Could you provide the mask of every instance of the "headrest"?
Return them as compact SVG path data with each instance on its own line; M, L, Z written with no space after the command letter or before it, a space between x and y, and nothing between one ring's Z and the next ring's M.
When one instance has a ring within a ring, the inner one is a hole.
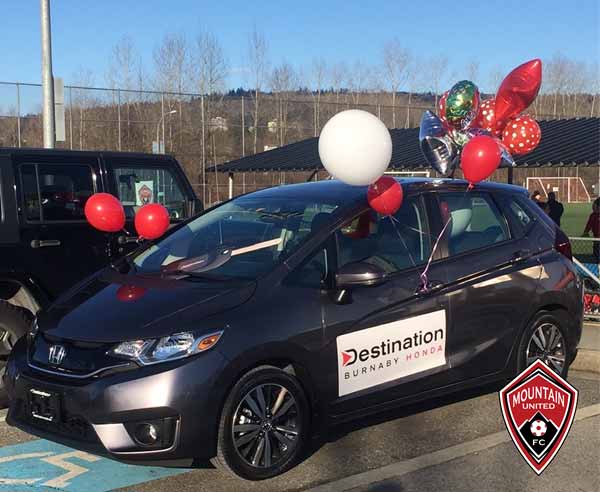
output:
M453 238L460 236L465 232L471 223L472 217L472 201L467 197L445 197L452 220L450 227L450 237Z

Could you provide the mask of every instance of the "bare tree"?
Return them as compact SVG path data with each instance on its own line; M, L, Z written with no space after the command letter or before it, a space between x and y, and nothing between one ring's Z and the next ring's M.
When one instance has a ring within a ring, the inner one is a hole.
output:
M338 112L339 99L342 88L344 82L347 78L347 66L342 62L334 65L332 68L330 73L332 88L335 94L336 110Z
M396 96L402 84L406 82L408 74L408 69L411 58L410 54L401 44L397 38L385 44L383 51L383 74L388 84L392 97L392 127L396 129Z
M411 111L412 97L416 90L419 82L420 74L420 69L418 60L415 57L411 62L407 70L407 87L408 91L407 108L406 115L405 128L409 128L411 124Z
M312 77L314 85L312 92L314 101L314 120L313 124L315 137L319 134L320 124L320 108L321 96L326 75L326 64L324 59L321 57L319 58L315 58L312 63Z
M489 86L491 93L495 94L500 84L504 77L503 71L499 66L493 68L490 73L488 79Z
M201 94L209 95L220 94L224 92L229 69L228 62L218 38L214 34L205 32L200 34L197 38L196 43L196 50L194 59L196 86Z
M429 88L433 91L435 100L435 107L437 110L438 100L441 89L441 83L448 69L448 58L444 55L438 55L431 58L428 64L428 69L426 72L429 76Z
M85 143L85 112L93 106L93 99L89 90L83 89L74 89L74 96L71 102L69 111L73 112L73 105L78 109L79 115L79 148L83 151ZM73 85L80 87L92 87L94 83L94 76L91 70L80 67L72 76ZM71 119L73 119L73 115L70 115Z
M368 79L368 68L361 60L357 60L353 65L352 69L347 72L347 78L348 90L350 91L354 105L358 105L360 102L360 94L365 91Z
M479 72L480 68L480 62L474 59L467 64L466 69L467 79L478 85Z
M568 82L570 66L570 60L561 54L556 54L552 59L545 64L545 73L544 82L548 89L548 92L553 95L553 102L552 113L555 118L557 115L559 95L564 95Z
M269 63L268 60L268 49L266 40L263 34L255 27L248 39L248 59L251 78L251 82L253 86L254 102L254 133L253 152L257 153L258 134L259 122L259 99L260 93L266 81Z
M278 121L277 125L279 141L279 145L284 145L287 141L288 120L289 110L289 98L293 91L297 89L299 82L298 74L290 64L284 61L273 70L270 83L272 92L276 95L278 110Z

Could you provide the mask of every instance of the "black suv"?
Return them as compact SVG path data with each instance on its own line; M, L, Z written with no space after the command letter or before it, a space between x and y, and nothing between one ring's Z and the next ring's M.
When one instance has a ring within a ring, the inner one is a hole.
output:
M583 312L582 283L570 258L570 243L522 188L486 183L468 191L465 181L405 180L403 205L392 218L375 214L366 204L366 189L329 181L279 187L240 196L172 229L166 236L93 275L38 315L30 335L17 342L4 375L11 399L7 422L39 436L125 461L146 462L216 458L212 461L247 479L263 479L282 473L296 462L313 432L322 434L329 425L469 387L506 380L539 358L564 376L578 349ZM426 288L421 278L433 250ZM446 223L450 224L437 249L433 248Z
M147 202L159 202L167 207L174 222L186 219L202 208L178 162L170 156L127 153L0 148L0 369L17 338L25 333L34 314L74 284L105 265L108 261L107 246L113 255L129 251L136 246L133 242L126 243L118 235L108 236L90 227L84 218L84 206L88 197L97 192L108 192L121 199L128 219L126 228L133 234L133 220L136 209ZM3 391L0 386L0 402Z

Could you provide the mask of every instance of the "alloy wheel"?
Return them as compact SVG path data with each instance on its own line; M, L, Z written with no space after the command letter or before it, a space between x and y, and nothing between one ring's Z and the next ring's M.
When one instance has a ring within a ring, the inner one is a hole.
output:
M232 433L235 450L247 465L259 468L269 468L277 465L284 461L295 449L299 443L300 424L299 405L290 391L281 385L277 384L262 384L250 390L241 400L234 415L232 426Z
M532 334L528 343L526 353L526 361L527 367L537 360L541 360L557 373L561 374L565 368L566 358L565 342L561 332L556 325L549 323L544 323L535 329Z

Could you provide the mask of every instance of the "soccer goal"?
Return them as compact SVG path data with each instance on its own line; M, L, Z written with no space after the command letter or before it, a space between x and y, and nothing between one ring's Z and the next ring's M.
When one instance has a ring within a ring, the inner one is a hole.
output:
M592 201L591 197L583 180L581 177L526 177L526 187L530 194L535 191L539 191L545 199L550 192L554 192L558 200L565 203L584 203Z

